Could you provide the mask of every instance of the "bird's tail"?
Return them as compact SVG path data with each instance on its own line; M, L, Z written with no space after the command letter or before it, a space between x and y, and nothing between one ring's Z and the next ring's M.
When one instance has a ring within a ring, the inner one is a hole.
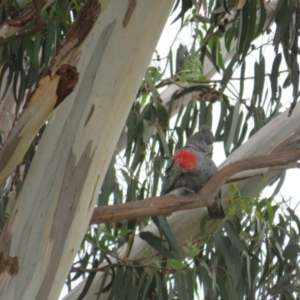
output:
M225 218L225 214L221 203L221 190L216 197L217 203L219 205L217 205L213 207L209 207L208 210L210 217L214 219L221 219Z

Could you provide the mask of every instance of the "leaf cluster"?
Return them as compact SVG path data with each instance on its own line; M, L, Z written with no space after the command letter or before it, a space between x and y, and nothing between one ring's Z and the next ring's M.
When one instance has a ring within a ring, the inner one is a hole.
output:
M140 237L149 243L155 252L145 253L145 259L134 261L118 257L112 262L109 257L114 257L114 250L105 249L99 261L109 262L106 266L98 268L99 262L93 263L92 268L87 268L87 253L77 265L82 267L73 270L80 270L70 281L75 280L80 272L86 272L88 279L81 296L83 298L96 272L104 272L103 281L99 289L99 297L104 293L109 293L109 299L118 299L122 296L126 299L195 299L196 296L202 299L269 299L297 299L300 290L299 275L299 256L300 252L299 241L300 219L283 201L272 206L270 199L264 198L258 198L249 206L244 206L244 212L241 217L233 213L227 219L220 230L214 234L204 234L201 239L186 242L182 249L178 249L175 241L167 237L162 239L149 232L140 232ZM101 236L100 241L107 242L111 238ZM110 235L107 231L104 235ZM107 255L110 251L111 255Z

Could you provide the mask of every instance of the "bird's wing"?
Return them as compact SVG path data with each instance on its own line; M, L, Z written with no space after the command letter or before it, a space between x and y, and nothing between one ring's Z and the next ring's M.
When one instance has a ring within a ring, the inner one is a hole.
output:
M205 154L204 157L206 161L206 162L208 165L210 170L210 174L209 178L215 174L216 172L217 174L218 169L214 162L211 158L209 154Z
M179 166L176 163L173 157L168 161L167 166L165 172L165 179L164 179L162 188L161 195L164 195L168 193L174 189L176 184L183 175L183 173Z
M217 203L218 205L214 207L208 207L208 211L212 219L221 219L225 218L225 214L221 203L221 190L220 190L216 197ZM211 177L216 173L217 173L218 169L217 167L208 154L206 154L205 157L206 162L210 171L209 172L207 180Z

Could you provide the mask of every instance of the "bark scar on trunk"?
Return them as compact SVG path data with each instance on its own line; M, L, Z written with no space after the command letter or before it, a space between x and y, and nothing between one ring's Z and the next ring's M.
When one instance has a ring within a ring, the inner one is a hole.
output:
M60 67L56 73L61 76L60 80L58 84L57 90L56 92L58 97L57 100L55 107L56 107L73 91L75 87L78 82L79 77L79 73L77 71L76 67L71 66L65 64Z
M126 13L123 20L123 27L127 27L128 24L132 14L136 6L137 2L136 0L129 0L129 2Z
M0 274L4 273L6 271L12 276L14 276L18 274L19 270L19 264L18 257L12 257L8 255L6 257L3 251L1 251L0 254Z
M84 127L87 125L92 116L94 111L95 105L93 104L90 110L84 125Z

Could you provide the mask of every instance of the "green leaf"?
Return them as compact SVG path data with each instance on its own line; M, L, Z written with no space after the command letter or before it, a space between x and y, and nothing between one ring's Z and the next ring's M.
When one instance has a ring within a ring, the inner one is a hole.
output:
M45 44L44 53L44 62L45 66L48 66L50 59L54 50L55 34L56 30L55 27L55 23L52 18L49 18L48 21L47 28L47 32Z
M240 134L240 129L242 126L243 120L244 122L244 114L242 110L241 110L239 115L238 117L238 121L236 125L237 130L236 131L233 138L233 147L232 151L236 150L241 144L240 142L239 144L240 138L239 140Z
M115 181L115 165L114 167L115 161L115 156L113 156L109 166L101 189L101 193L99 195L98 200L98 204L99 206L104 205L108 205L109 197L113 190Z
M102 293L103 292L105 291L105 287L104 286L106 282L107 278L109 274L109 270L106 270L103 275L103 276L99 290L97 293L98 297L97 295L97 300L99 299ZM112 279L111 284L113 281L113 277L112 275ZM110 288L107 288L109 289L106 289L108 292Z
M142 299L147 299L147 296L156 288L152 286L154 285L153 282L155 281L156 275L158 271L154 269L147 279L146 283L143 290L141 291L142 293L142 297L137 299L137 300Z
M232 120L229 133L228 134L228 135L225 146L225 150L228 154L230 151L230 149L233 144L234 134L235 136L236 131L239 131L239 129L237 126L239 120L240 108L241 104L240 101L236 101L232 116Z
M263 271L261 275L260 280L258 284L259 287L262 283L264 283L269 271L270 265L270 249L268 240L266 238L265 249L265 262L263 267Z
M228 83L231 78L235 68L239 59L239 58L238 54L235 54L226 68L221 81L221 86L220 90L223 91L224 91Z
M86 297L85 296L89 290L94 279L97 273L98 272L90 272L85 283L84 287L82 291L78 297L77 300L82 300ZM98 261L96 258L93 263L93 268L97 268L98 266Z
M220 70L217 60L218 56L217 55L218 51L217 53L218 48L217 50L217 46L215 43L213 48L213 50L212 48L213 53L210 53L210 52L206 47L205 51L205 55L213 65L215 69L219 72Z
M142 274L139 274L138 279L138 285L137 287L133 286L133 291L130 295L131 299L134 300L138 300L140 299L139 296L141 293L141 292L145 290L145 287L147 283L149 276L147 276L147 270L145 269L144 268Z
M224 131L224 128L227 117L227 107L225 103L221 102L220 105L220 114L218 122L218 125L215 133L215 137L216 141L220 141L221 140L221 136L225 134L221 132Z
M244 243L240 238L237 232L235 227L231 221L230 220L226 220L224 223L224 228L227 234L230 239L235 245L238 249L247 253L248 253L249 250L246 247Z
M234 39L235 39L237 30L235 26L231 26L225 33L224 40L225 38L225 47L228 52L230 52L231 48L231 44Z
M145 75L145 79L148 84L150 90L153 96L157 98L158 99L160 99L160 95L157 90L154 84L154 82L149 73L149 69L148 69Z
M279 291L285 288L284 287L284 286L290 283L289 274L284 274L283 276L279 277L278 278L276 284L274 288Z
M152 218L154 222L160 231L162 235L166 238L172 250L174 257L177 257L175 258L180 259L179 251L179 247L177 243L177 241L169 225L165 216L157 216L159 217L154 217Z
M278 6L280 11L281 12L276 14L276 19L275 19L277 24L274 39L274 43L275 49L278 49L279 44L282 39L283 39L285 34L287 33L290 21L291 20L292 20L293 11L290 6L289 6L287 1L278 1Z
M228 294L228 299L233 300L239 300L236 292L236 288L235 285L236 285L232 277L233 276L232 274L228 274L226 277L225 281L227 296Z
M237 46L238 53L242 55L242 59L244 59L254 37L255 32L255 28L254 24L256 24L256 1L246 1L246 2L242 9L240 10L239 15L239 25L238 29Z
M168 115L167 111L163 105L159 104L157 106L157 119L160 127L164 128L162 129L167 129L168 127Z
M264 86L265 76L265 61L263 57L262 56L259 63L255 63L255 67L254 72L255 76L254 83L254 87L253 91L252 102L256 100L257 96L259 99L257 106L261 106L262 96Z
M294 59L292 67L292 75L293 93L293 101L290 107L289 112L289 116L290 116L292 112L296 105L299 95L299 65L297 61L297 59Z
M143 120L143 132L142 137L144 144L148 144L150 139L153 135L155 131L155 126L153 125L149 125L149 122L145 120Z
M168 293L166 287L165 280L166 282L166 277L164 273L165 272L157 272L156 274L156 278L158 294L158 300L162 300L167 299L168 295Z
M209 266L203 261L201 261L201 266L196 260L197 270L197 274L199 281L203 283L204 294L207 294L214 295L214 283L212 277L211 271Z
M211 10L211 14L220 14L226 12L229 14L230 14L230 13L227 8L226 3L226 1L222 1L220 5L212 11Z
M187 295L187 299L192 300L194 300L194 294L196 291L194 290L198 287L195 286L196 274L195 270L191 270L187 269L185 273L186 281L186 287Z
M265 202L267 209L268 215L268 219L270 223L273 223L274 217L274 213L273 208L269 200L267 199L266 198Z
M193 92L206 92L208 93L212 91L212 90L209 86L201 85L197 85L195 86L194 86L186 88L182 91L178 93L176 91L172 96L172 97L170 101L172 101L182 97L183 96L187 94L189 94Z
M289 214L293 221L295 221L295 222L297 225L298 232L300 232L300 221L299 217L295 214L294 210L290 209L292 208L287 207L287 210Z
M143 240L144 240L154 249L158 252L164 257L169 258L174 258L174 256L163 244L163 243L162 239L156 236L152 233L147 231L139 233L139 237Z
M244 81L245 76L246 62L247 61L243 61L242 66L241 64L240 77L240 86L239 95L240 99L243 99L244 86L245 80Z
M168 55L168 57L170 70L170 74L171 78L174 77L173 62L173 52L171 48Z
M262 32L264 28L266 19L266 11L265 4L264 0L260 0L258 1L259 11L259 20L257 28L255 33L255 37L258 37Z
M171 156L168 145L166 139L166 138L164 133L160 127L156 128L158 129L159 137L162 147L163 152L165 156L170 157L171 157Z
M270 100L278 100L277 97L278 81L279 73L279 69L281 62L282 58L282 54L280 53L278 53L275 57L275 58L273 62L271 73L269 77L270 78L271 86L272 99Z
M211 103L212 102L208 103L206 111L205 124L209 126L211 129L212 125L212 122L213 118L212 113L213 115L213 108L212 110L213 104Z
M192 20L196 20L197 22L204 23L211 23L211 20L210 19L199 14L196 14L194 15Z
M300 245L296 244L290 244L288 245L287 245L282 254L285 259L287 260L296 261L300 253Z
M206 124L207 107L207 106L206 102L202 101L200 103L200 108L199 121L199 125L200 127L204 125L205 124Z
M182 246L183 249L185 253L188 258L193 258L199 255L200 251L200 248L195 244L188 241L187 241L184 246Z
M170 266L171 268L176 270L180 270L185 268L185 264L183 264L181 260L173 258L169 259L168 258L167 262Z
M195 104L193 100L191 100L186 107L184 114L182 118L180 127L183 129L188 129L190 127L189 125L191 117L192 111L193 113L194 104Z
M163 161L161 160L155 160L154 163L154 172L152 184L152 196L154 196L158 195L158 186L161 173L158 171L162 169Z
M235 284L237 284L239 280L239 276L241 271L241 265L240 258L238 252L234 246L230 244L229 240L225 237L218 233L218 234L215 235L215 240L222 253L226 263L227 268L234 281Z
M122 290L123 285L123 281L125 277L125 268L123 267L116 267L116 271L114 280L112 286L110 290L110 294L109 295L108 300L119 299L118 296Z
M135 288L134 283L134 276L133 269L131 268L126 268L123 277L123 284L121 289L119 286L119 291L116 296L116 299L127 299L131 296L132 292L132 288Z
M181 272L176 272L175 275L175 285L176 291L178 295L178 299L186 299L187 296L186 291L186 279Z

